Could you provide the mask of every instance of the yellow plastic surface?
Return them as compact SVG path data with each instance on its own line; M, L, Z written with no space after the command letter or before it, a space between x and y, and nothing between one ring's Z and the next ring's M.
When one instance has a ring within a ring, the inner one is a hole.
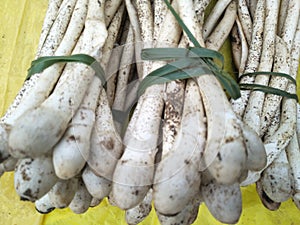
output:
M0 115L2 115L13 100L16 94L22 85L27 70L34 57L40 34L41 28L48 2L47 0L1 0L0 15L0 100ZM74 214L68 209L58 209L47 215L42 215L36 212L33 203L20 201L13 187L13 173L6 173L0 179L0 224L3 225L120 225L125 225L124 212L115 207L109 206L105 199L99 206L90 209L85 214L79 215ZM293 225L300 224L300 212L296 207L291 200L283 203L278 211L272 212L263 207L256 193L254 185L242 189L243 197L243 212L238 224L241 225ZM202 205L199 210L199 215L195 225L217 225L221 224L212 217L206 207ZM153 210L150 215L140 224L147 225L155 225L159 223ZM226 54L231 54L227 50Z

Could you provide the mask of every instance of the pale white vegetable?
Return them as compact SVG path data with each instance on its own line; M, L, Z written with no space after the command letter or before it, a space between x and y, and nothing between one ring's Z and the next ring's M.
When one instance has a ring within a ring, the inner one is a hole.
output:
M189 80L186 87L183 112L181 123L172 148L162 159L157 166L155 173L153 188L153 196L155 209L160 213L166 215L173 215L180 212L194 197L198 193L200 186L201 176L198 170L201 156L205 147L206 125L202 119L204 116L204 110L203 108L200 94L198 90L198 85L193 80Z
M212 215L219 221L223 223L230 224L237 223L240 217L242 210L242 198L239 183L235 183L227 185L225 184L220 184L213 179L210 179L208 174L209 172L207 171L203 178L203 182L201 185L201 194L205 204L209 210Z
M223 13L228 5L230 4L231 0L223 0L217 2L214 7L210 13L203 26L203 36L205 41L207 37L208 37L214 28L218 21L220 17Z
M128 209L135 206L141 202L147 193L153 181L154 163L157 148L160 123L163 106L163 101L162 97L163 87L162 85L155 85L150 87L149 87L139 100L137 107L127 128L123 143L124 143L126 147L122 156L118 163L114 172L112 194L115 204L122 209ZM167 46L172 46L177 45L180 35L180 30L174 18L167 12L166 19L168 15L170 15L168 20L164 19L163 27L158 39ZM155 63L151 69L153 70L160 66L160 63Z
M256 132L252 130L249 126L244 123L240 124L242 131L246 147L247 155L246 165L247 169L255 171L263 169L265 167L267 159L266 154L265 148L263 142Z
M237 26L239 35L241 42L241 53L240 64L238 68L239 74L243 74L245 70L248 54L248 47L247 42L242 29L241 24L239 19L237 17L236 22Z
M17 193L22 199L26 199L32 201L34 201L40 198L48 192L55 184L59 180L55 174L52 162L52 156L42 156L34 159L28 158L20 159L15 169L14 178L14 186Z
M83 169L82 178L84 183L88 191L91 195L94 198L98 199L102 199L108 196L111 190L112 184L113 183L109 180L104 178L105 177L98 176L93 172L89 166L86 166L84 170Z
M265 97L261 114L260 135L263 136L270 124L273 120L277 111L280 110L280 103L282 99L282 96L270 94L266 94ZM273 71L278 72L289 74L290 70L289 62L290 58L290 54L288 52L288 48L284 42L281 38L277 37L276 40L276 44L274 60ZM285 78L277 76L273 76L275 77L271 77L268 86L270 87L277 88L281 90L285 90L289 81Z
M60 209L68 207L72 200L73 199L78 187L78 178L70 178L72 179L64 180L58 180L48 193L49 198L52 206L53 206Z
M10 156L9 152L8 151L8 143L7 141L8 137L7 132L4 125L0 123L0 163L1 163Z
M297 134L295 133L289 144L286 149L286 153L288 158L288 160L291 170L291 172L293 180L293 190L292 195L293 201L298 208L300 208L300 169L299 165L300 157L300 152L299 143L297 138Z
M37 49L36 58L39 57L41 49L43 48L44 43L55 20L59 12L59 9L63 1L64 0L49 0L47 9L43 24Z
M261 176L261 181L262 187L267 196L275 202L283 202L287 200L291 197L292 193L292 178L290 166L287 157L286 152L283 150L273 161L267 168L265 168Z
M118 76L116 87L115 96L112 108L115 110L119 110L122 111L125 109L126 95L128 87L128 81L130 74L132 66L134 54L134 48L133 44L134 40L134 35L132 26L130 26L129 29L125 45L123 49ZM115 120L115 125L118 132L121 133L122 126L123 124L116 121Z
M122 0L106 0L105 3L105 10L104 8L105 14L105 22L106 26L110 26L109 25L111 22L113 18L116 13L122 2Z
M199 192L193 199L193 200L186 205L182 211L175 215L165 215L161 214L158 212L156 212L158 219L161 224L162 225L188 225L193 224L197 217L199 209L199 205L201 204L201 197Z
M75 0L64 0L61 4L59 9L58 14L54 22L51 26L51 28L46 37L42 47L39 53L39 56L46 56L53 55L53 54L60 44L60 43L63 38L65 32L66 32L68 25L77 1Z
M58 143L54 148L53 153L53 163L56 175L62 179L68 179L73 177L81 171L89 157L90 145L90 140L92 131L94 126L95 118L95 112L97 105L100 92L102 88L100 79L95 76L79 108L74 116L70 122L68 128Z
M224 15L222 19L215 28L210 34L210 35L206 37L205 42L206 47L213 50L218 50L223 44L228 36L237 17L237 5L235 1L231 1L229 5L227 7L224 13ZM220 1L218 2L222 2L224 1Z
M278 14L278 19L277 34L280 35L282 31L285 21L287 17L288 6L290 1L291 0L287 0L285 1L281 1L279 15Z
M278 210L281 204L280 202L275 202L267 196L262 187L261 181L260 180L256 182L256 190L261 201L266 208L273 211Z
M92 199L90 203L90 207L95 207L99 205L101 203L102 199L97 199L99 198L92 197Z
M49 197L48 193L46 194L39 199L35 201L35 208L39 213L43 214L47 214L53 211L55 208L52 204L52 203Z
M123 146L121 138L116 129L114 125L111 109L109 107L108 101L106 97L105 91L103 88L99 101L98 106L96 110L96 119L93 130L91 136L91 140L89 152L89 156L87 162L91 170L93 170L95 174L109 180L112 180L113 173L118 160L121 156L123 151Z
M203 36L203 26L204 24L205 10L209 4L211 0L195 0L194 3L194 9L196 16L195 20L196 18L198 25L198 29L200 30L201 36L197 37L197 40L201 46L205 47L205 44Z
M15 168L18 161L18 159L12 157L8 157L8 158L4 160L4 161L0 163L0 176L5 172L14 171Z
M299 24L300 8L300 2L297 0L291 0L287 1L289 2L283 26L281 30L278 30L281 32L280 35L282 37L283 41L285 41L289 51L291 51L297 27L297 24Z
M115 93L115 83L116 75L113 73L109 72L109 61L111 61L110 65L111 64L119 64L120 56L116 56L118 57L112 55L114 45L117 39L120 28L122 21L123 15L125 10L125 6L123 3L119 8L116 14L115 14L111 23L107 30L108 34L104 45L102 50L101 63L102 67L104 68L106 73L107 87L107 91L106 92L110 107L113 103L113 101Z
M248 44L250 45L252 36L252 29L253 23L252 25L252 20L246 0L238 0L238 11L237 9L239 21L241 22L241 32L242 30L244 34Z
M271 71L273 63L275 48L275 42L277 22L279 7L279 0L266 0L266 8L270 10L266 14L264 29L263 38L263 45L262 52L258 69L258 71ZM262 118L261 117L262 110L265 94L264 92L257 91L253 91L250 95L248 103L242 120L260 135L261 134L260 127ZM268 85L269 79L269 75L259 75L255 77L255 83L262 85Z
M125 218L128 225L134 225L138 224L144 220L149 214L152 208L152 189L150 189L142 202L136 206L130 209L126 210L125 214Z
M203 100L206 113L208 129L207 130L207 143L204 152L204 160L200 165L200 169L203 170L205 165L217 182L226 184L235 183L240 177L246 162L246 149L243 138L241 129L239 125L240 122L232 110L224 92L221 88L219 83L216 78L210 75L202 75L197 80Z
M258 67L261 54L261 50L263 41L263 36L265 16L265 0L258 0L254 17L253 22L253 27L252 36L247 59L244 72L247 73L255 72ZM243 117L245 109L248 103L250 92L249 90L241 90L241 97L235 100L231 99L230 101L234 111L238 116ZM240 83L254 83L254 78L249 76L241 78Z
M69 203L69 208L75 213L77 214L81 214L87 211L91 205L92 197L85 186L84 182L81 179L78 180L78 185L77 190L70 204Z
M18 118L15 124L10 131L9 140L9 145L11 154L20 157L28 155L37 156L49 151L58 141L61 137L66 129L74 113L79 106L90 83L93 78L94 74L93 70L87 66L82 64L77 63L71 66L66 67L61 77L52 94L38 107L23 114L21 118ZM87 18L85 22L85 29L83 35L84 45L81 49L81 52L97 57L107 35L104 20L104 15L103 8L104 4L100 4L96 1L90 1L88 11ZM99 29L93 29L96 25ZM36 123L36 118L40 119Z
M16 119L17 119L29 110L34 108L40 105L50 94L56 84L59 77L64 67L64 63L59 63L61 64L56 64L48 68L41 73L34 74L29 80L25 81L22 88L19 92L14 101L7 111L4 117L3 122L10 125L10 126L14 125ZM78 2L76 3L74 12L66 29L66 30L61 31L64 35L60 41L57 49L55 48L53 53L46 55L67 55L71 54L73 49L76 44L81 33L84 25L84 21L86 17L87 9L87 0L78 0ZM79 43L73 51L78 51L78 48L80 48ZM56 23L62 23L62 21L58 22ZM48 47L44 46L43 49ZM63 22L65 22L66 18Z

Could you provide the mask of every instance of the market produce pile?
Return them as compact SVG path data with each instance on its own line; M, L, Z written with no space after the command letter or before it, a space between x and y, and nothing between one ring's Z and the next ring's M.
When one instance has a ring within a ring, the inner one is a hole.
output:
M218 0L173 0L170 4L163 0L97 0L49 0L35 60L21 90L0 121L0 173L14 171L14 187L21 200L33 201L39 213L49 213L53 210L69 207L74 213L80 214L97 205L107 196L110 203L126 211L127 224L138 224L148 215L153 206L161 224L192 224L197 217L199 205L205 203L212 215L220 222L234 224L239 220L242 210L241 187L256 183L257 191L264 206L271 210L277 210L282 202L291 198L300 210L300 107L295 99L300 50L300 0L281 1L277 0ZM217 53L228 38L231 42L233 61L236 69L237 83L223 70L222 57ZM38 63L43 67L36 72Z

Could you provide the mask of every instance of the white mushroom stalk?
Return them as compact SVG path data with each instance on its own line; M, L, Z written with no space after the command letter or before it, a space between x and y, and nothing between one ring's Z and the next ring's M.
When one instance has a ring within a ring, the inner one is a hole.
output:
M208 171L205 171L202 176L203 183L201 185L201 190L200 188L202 198L209 210L212 215L219 221L223 223L230 224L237 223L240 217L242 210L242 198L239 183L235 183L227 185L221 184L212 178Z
M256 9L253 21L253 27L252 36L246 63L244 73L249 73L257 71L261 54L262 45L263 41L263 36L265 16L265 0L259 0L256 6ZM241 117L243 117L248 101L251 92L248 90L241 90L241 97L235 100L231 99L231 104L235 113ZM255 78L246 76L246 77L241 78L240 83L253 83Z
M285 0L287 1L281 1L280 4L280 9L278 17L278 23L277 30L277 34L280 35L282 31L282 29L286 20L287 16L288 7L290 2L290 0Z
M107 82L106 86L107 86L106 90L107 89L106 93L109 103L110 107L113 103L113 101L115 93L115 80L116 78L115 74L111 74L109 71L109 66L108 64L109 60L113 60L115 64L119 64L119 56L115 56L111 58L113 50L114 45L117 39L122 21L124 12L125 10L125 6L123 3L119 8L112 20L111 24L108 28L108 36L102 50L101 64L103 68L105 68Z
M123 154L117 165L114 173L112 193L115 203L122 209L128 209L138 204L142 201L149 189L151 184L153 183L154 161L157 150L159 131L163 106L163 101L162 97L163 89L163 85L155 85L150 87L149 87L139 100L137 107L128 126L124 139L125 149ZM180 37L180 30L175 19L171 17L169 20L165 19L158 39L164 44L168 43L171 46L177 45ZM146 41L151 41L152 34L149 30L147 31L141 32ZM160 66L162 63L153 63L153 66L144 68L144 71L150 72ZM149 28L149 24L144 27L140 23L142 31L145 28ZM153 20L150 16L149 20ZM150 13L146 15L149 17Z
M61 209L64 208L68 207L74 197L75 194L78 188L78 178L70 178L72 179L64 180L58 180L56 183L47 194L48 194L51 204L53 207Z
M90 147L91 134L94 126L95 120L95 113L100 93L102 86L100 79L95 76L79 108L74 116L70 122L68 128L65 132L63 136L60 140L55 146L53 150L53 163L56 175L62 179L69 179L80 173L89 157Z
M29 110L40 105L49 95L60 76L64 67L64 64L55 64L45 70L41 73L34 74L29 80L25 81L23 87L18 94L15 100L7 111L5 115L2 120L6 124L12 126L19 117ZM54 52L48 54L58 56L63 55L67 55L71 54L74 47L77 46L75 50L78 51L79 46L76 45L84 25L84 21L86 17L87 9L87 0L79 0L76 5L74 13L70 17L70 21L67 30L60 30L64 35L58 47L54 48ZM47 39L51 40L48 36L53 34L50 29ZM57 21L57 26L60 26L61 21ZM44 46L43 45L42 49L50 47ZM55 26L56 20L53 26Z
M119 68L117 81L114 101L112 107L113 110L126 111L127 108L125 108L127 90L128 82L130 77L130 73L131 71L134 58L134 49L135 49L133 44L134 40L134 36L132 26L130 26L128 32L126 41L124 45L121 59L120 64L120 68ZM118 132L121 133L122 128L123 124L119 122L115 121L115 125Z
M299 142L297 137L297 133L296 131L288 146L285 151L286 151L287 156L291 171L293 184L292 189L293 187L292 193L292 197L293 201L298 208L300 208L300 170L299 166L300 154Z
M48 35L49 31L53 25L54 22L58 14L59 10L60 7L63 1L64 0L49 0L47 9L43 24L37 49L36 57L39 57L45 41Z
M283 98L281 105L281 110L280 114L281 116L279 126L277 130L275 125L274 133L270 133L264 137L264 143L266 151L267 157L267 162L265 168L269 166L273 161L281 152L285 150L293 136L296 129L297 118L297 102L293 99ZM290 74L292 78L296 79L299 62L300 46L300 23L298 22L297 30L294 38L293 45L291 51ZM257 172L249 171L248 178L242 183L245 185L255 182L258 180L263 169ZM290 93L296 93L296 88L293 83L289 82L287 86L286 91Z
M142 202L136 206L130 209L126 210L125 214L125 218L128 225L136 225L143 221L149 214L151 212L152 206L152 189L150 189Z
M53 55L53 54L60 44L60 43L63 38L65 31L66 31L71 17L76 4L77 0L64 0L61 4L58 13L57 17L56 17L54 22L51 26L51 28L48 33L42 45L40 52L38 52L38 56L44 56Z
M178 224L178 222L180 222L179 224L181 224L190 225L194 223L197 218L199 209L199 205L200 205L202 200L200 196L200 193L196 195L195 196L192 201L187 204L182 211L181 211L175 215L164 215L158 212L156 212L158 219L161 224L162 225L171 225Z
M293 181L290 167L285 150L284 150L280 152L280 154L273 161L263 172L260 179L262 187L266 195L275 202L283 202L289 199L292 195L292 188L293 184L292 181Z
M252 25L252 20L246 0L238 0L238 11L237 9L239 21L241 22L241 25L243 32L248 44L250 45L252 37L252 29L253 23Z
M214 76L210 75L201 75L197 80L207 118L207 139L202 162L199 165L200 170L207 168L219 183L233 183L240 179L245 164L246 157L245 146L243 140L241 131L238 120L233 112L225 94L222 89L221 86ZM184 22L190 26L188 27L191 32L197 35L199 33L195 31L194 26L189 25L191 23L186 21L188 17L180 14L182 17ZM218 133L213 131L218 130ZM193 19L189 20L193 22Z
M222 19L211 33L205 40L206 47L210 49L217 50L221 48L229 34L234 23L237 17L237 12L236 14L237 9L237 5L235 1L231 1L231 2L227 7L222 18Z
M79 64L74 64L73 66L67 65L61 77L52 94L38 107L23 114L21 118L17 119L15 124L10 131L9 142L10 152L17 157L29 155L34 156L40 155L50 150L56 144L63 134L67 127L70 120L79 106L90 83L93 78L94 74L93 70L85 65ZM83 35L83 45L81 48L81 52L97 57L107 35L106 28L104 22L104 14L103 10L104 6L103 2L90 1L87 16L85 23L85 29ZM37 123L33 122L38 116L39 122ZM99 29L93 29L96 25Z
M204 112L200 95L197 84L193 80L189 80L186 87L182 117L178 131L171 151L166 154L159 163L156 169L155 174L153 188L153 196L155 209L160 213L166 215L173 215L178 213L183 210L186 205L190 202L198 192L200 187L201 177L198 170L200 158L203 153L205 145L206 125L202 118L204 118Z
M100 199L102 199L106 197L110 194L112 186L112 182L110 180L103 178L105 177L98 176L93 172L91 168L87 165L83 171L82 174L82 178L86 188L93 198Z
M196 16L197 21L199 25L199 26L196 28L200 30L200 32L202 35L198 37L198 41L200 45L204 47L205 45L203 34L203 29L204 21L205 11L207 7L211 1L212 0L195 0L194 3L194 9Z
M39 199L34 202L36 211L42 214L47 214L53 211L55 208L52 204L51 202L48 194L46 194Z
M271 123L276 113L276 111L280 110L280 105L282 98L282 96L275 95L271 94L266 94L263 104L262 113L261 115L263 119L261 120L260 129L260 134L262 137ZM289 61L289 55L288 50L286 45L281 38L277 37L276 40L276 44L274 60L273 71L278 72L289 74L290 70ZM288 82L287 78L277 76L275 77L271 77L268 86L284 90L286 89Z
M55 184L58 180L58 178L55 174L51 156L42 156L34 159L26 158L19 160L19 161L15 169L14 178L14 186L17 193L22 199L27 200L34 201L40 198L50 191L50 190Z
M106 0L105 3L105 10L104 8L105 14L105 23L107 27L109 26L115 15L119 8L122 3L122 0Z
M77 189L73 198L71 202L68 207L75 213L77 214L81 214L86 212L89 208L92 200L92 197L88 191L82 179L79 179L78 182Z
M230 0L220 0L222 1L218 1L212 10L205 22L203 26L203 34L204 40L206 40L213 30L219 19L227 7L232 1Z
M104 91L103 89L99 101L98 106L96 110L96 120L92 131L91 138L89 153L89 157L87 159L87 163L92 170L93 170L95 174L111 181L112 179L115 168L116 165L123 152L123 146L121 138L115 127L111 111Z
M270 9L266 15L264 28L263 39L263 45L261 57L258 69L258 71L271 71L273 63L275 47L275 39L276 35L277 21L279 9L279 0L266 0L266 8ZM260 128L261 120L261 116L262 110L265 94L262 92L257 91L253 91L250 95L248 103L242 120L246 123L254 130L259 134L261 134ZM268 85L269 79L269 75L259 75L255 77L255 84Z

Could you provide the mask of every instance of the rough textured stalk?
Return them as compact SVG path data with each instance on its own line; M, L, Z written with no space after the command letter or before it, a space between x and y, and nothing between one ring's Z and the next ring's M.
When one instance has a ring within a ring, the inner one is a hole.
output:
M189 80L185 92L184 105L181 123L171 151L163 157L156 168L153 187L153 196L155 209L162 214L167 215L173 215L182 211L187 204L192 200L199 190L201 179L198 169L201 157L205 146L206 126L205 121L201 120L204 116L204 111L200 94L198 89L198 85L192 80Z
M224 15L222 19L215 28L206 39L205 42L207 48L214 50L220 49L223 44L227 38L237 17L236 10L237 12L237 6L235 1L231 1L231 2L227 7L225 11Z
M150 87L149 87L140 99L129 124L124 139L125 149L123 154L116 167L114 174L112 193L115 202L121 209L127 209L137 205L142 201L148 191L153 180L155 155L156 155L163 103L162 95L163 89L163 85L155 85ZM175 18L170 16L170 20L165 20L159 38L163 44L170 43L166 46L172 46L177 45L180 35L180 29L176 23ZM160 67L161 63L155 63L148 72L157 68Z
M298 208L300 208L300 169L299 165L300 157L300 151L299 144L297 136L297 132L296 131L288 146L286 149L286 153L288 158L289 165L290 165L293 182L293 190L292 195L293 201Z
M200 35L197 39L201 46L205 47L205 44L203 34L203 28L204 22L205 10L206 8L209 4L211 0L195 0L194 3L195 14L196 14L198 25L199 23L198 29L200 29L201 37Z
M79 179L78 182L78 186L74 196L71 202L68 207L75 213L77 214L81 214L85 212L89 209L92 199L92 197L88 191L82 179Z
M61 41L63 38L64 34L67 29L69 22L76 4L77 0L63 0L59 9L58 15L57 16L44 42L40 52L39 51L39 56L46 56L53 55L53 54L59 45Z
M31 155L33 156L40 155L48 151L56 144L63 134L67 127L70 120L79 106L90 83L93 78L94 74L93 70L87 66L77 63L72 66L73 67L66 68L60 78L60 79L53 92L40 106L23 114L22 118L17 119L15 126L12 127L9 138L10 152L17 156ZM98 57L100 49L102 46L107 36L106 29L104 22L103 1L100 5L97 1L89 1L89 8L86 21L85 22L85 29L83 36L84 43L81 49L81 52L93 56ZM40 122L36 123L33 122L38 117ZM93 29L96 25L99 29Z
M64 179L69 179L75 176L81 171L85 164L88 159L90 150L90 140L92 131L94 126L95 118L95 112L98 101L99 95L102 88L100 79L95 76L79 108L74 116L70 122L68 128L61 139L55 146L53 152L53 162L56 174L59 178Z
M151 201L152 203L152 189L150 189L142 202L136 206L130 209L126 210L125 215L125 217L127 224L132 225L136 225L143 221L149 214L152 208Z
M265 168L262 174L260 179L261 181L262 187L267 196L275 202L283 202L289 199L292 195L292 177L291 170L287 157L286 153L283 149L280 153L267 168Z
M115 15L109 27L108 28L108 35L105 43L102 50L103 54L101 58L101 64L103 68L105 68L107 83L107 96L110 107L113 103L113 101L115 93L115 82L116 76L114 73L110 73L109 70L109 61L116 61L111 64L117 63L115 64L119 64L119 57L115 57L111 58L115 42L116 42L120 28L123 16L125 10L125 6L126 5L122 4Z
M110 180L103 178L105 177L98 176L93 172L89 166L86 166L82 174L82 178L86 187L88 191L91 195L94 198L98 199L102 199L108 196L111 191L112 183Z
M259 66L258 71L271 71L274 58L276 32L279 7L279 0L266 0L266 8L270 9L266 13L263 42L263 47ZM243 117L244 122L246 123L254 130L259 134L261 134L260 128L261 122L261 116L262 110L265 94L259 91L253 91L250 95L248 104L246 108L245 113ZM259 75L255 77L255 83L262 85L268 85L269 79L269 75Z
M208 37L213 30L218 21L218 20L224 11L231 1L232 0L222 0L217 2L216 4L210 13L204 24L203 29L203 35L205 41L207 37Z
M55 20L58 14L59 10L60 7L63 0L49 0L47 9L43 24L37 49L36 58L40 56L40 53L43 47L44 43Z
M45 70L41 73L33 75L29 80L25 81L22 88L19 92L14 101L7 111L2 121L7 124L12 125L14 124L15 120L28 110L38 106L48 97L60 76L64 67L64 64L55 64ZM75 44L77 49L80 48L79 44L76 45L83 28L87 12L87 0L78 0L68 26L67 30L61 32L65 32L63 38L54 53L54 55L60 56L61 55L67 55L71 54ZM44 45L43 49L47 47Z
M90 151L89 156L87 162L90 167L94 173L107 179L112 180L113 173L118 160L122 156L123 148L122 141L114 125L111 109L110 108L106 97L105 90L102 91L96 111L96 119L92 133L91 138Z
M277 110L280 110L280 105L282 98L281 96L269 94L266 94L263 105L262 112L262 118L260 128L260 135L263 136L273 119L275 115ZM274 61L273 70L275 72L279 72L289 74L290 70L289 59L290 61L290 56L286 45L282 40L281 38L277 37L276 41L276 45ZM285 90L289 81L286 78L274 76L275 77L271 77L270 81L268 86L270 87L277 88L283 90Z
M238 0L238 8L237 13L238 11L238 16L239 20L241 23L242 30L244 34L248 44L250 45L252 36L252 21L249 10L247 5L246 0Z
M253 29L251 43L249 47L249 51L245 68L245 73L249 73L254 72L258 69L259 62L261 55L261 51L263 40L264 23L265 17L265 1L263 0L259 0L257 4L255 16L253 20ZM235 100L231 99L231 104L235 113L241 117L244 115L244 112L248 103L248 100L250 95L250 91L248 90L242 90L241 92L241 96L240 98ZM252 83L254 82L254 78L252 77L243 77L240 82L243 83Z
M219 221L223 223L230 224L237 223L240 217L242 210L242 198L239 183L235 183L228 185L220 184L213 179L210 175L208 171L205 171L202 176L203 182L201 185L201 195L203 199L211 214Z

